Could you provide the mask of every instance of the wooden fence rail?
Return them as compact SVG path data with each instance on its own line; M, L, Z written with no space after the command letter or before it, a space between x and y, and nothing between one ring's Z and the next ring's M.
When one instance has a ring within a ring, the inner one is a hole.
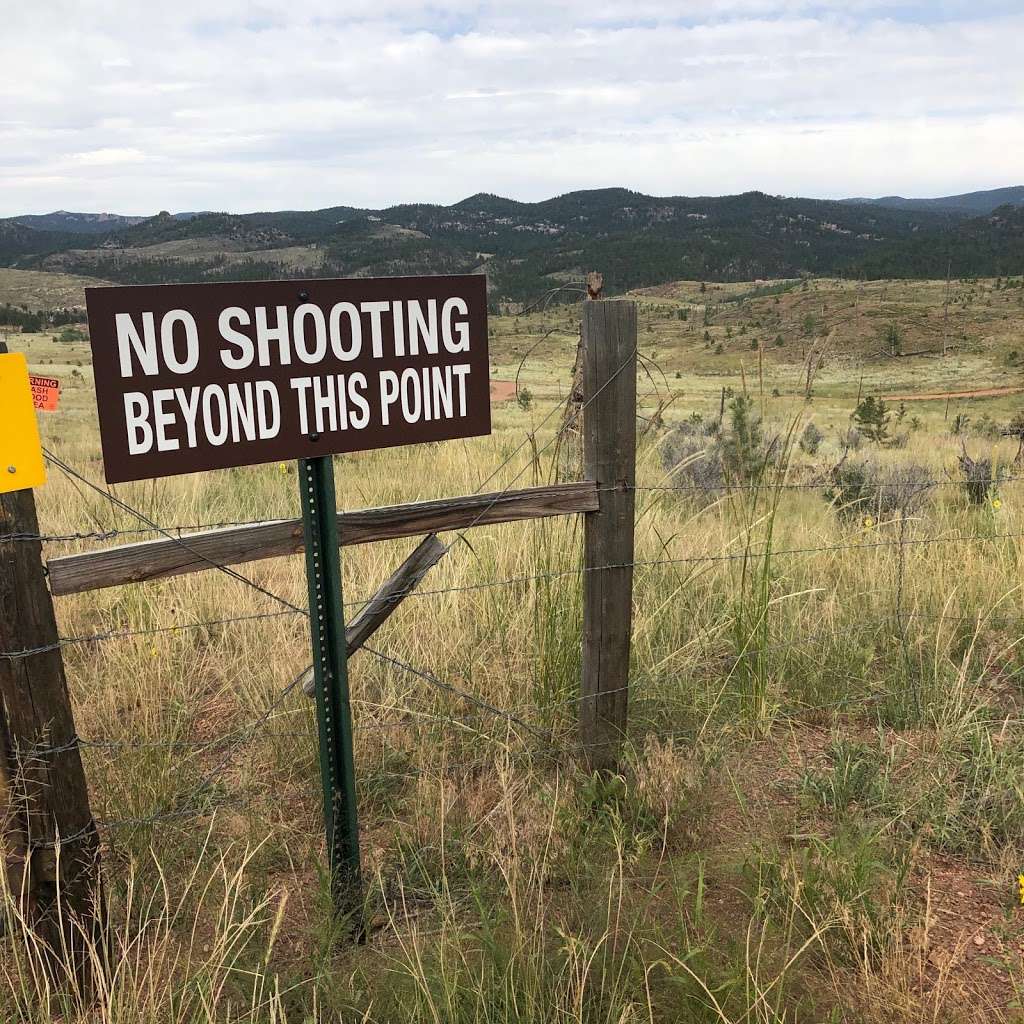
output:
M196 572L273 557L295 554L304 550L302 520L288 519L188 534L53 558L48 563L50 590L56 596L71 594ZM341 546L346 546L457 529L595 511L600 507L596 485L589 481L498 492L338 513L338 527Z
M90 942L102 942L104 918L98 863L98 846L65 678L52 597L214 569L303 551L305 542L302 519L286 519L168 537L49 559L47 592L39 542L0 541L0 651L33 651L32 658L0 658L0 779L6 786L7 883L22 894L26 917L47 951L71 951L71 966L79 986L88 984ZM428 534L364 607L345 632L348 653L358 650L448 550L435 533L561 515L584 514L583 619L580 737L593 768L614 769L626 725L632 605L636 412L637 307L630 301L599 301L594 290L582 313L582 401L571 422L583 412L586 481L467 496L340 513L336 518L340 546ZM0 496L0 531L11 538L38 533L31 490ZM49 758L23 758L20 752L48 745L56 749Z

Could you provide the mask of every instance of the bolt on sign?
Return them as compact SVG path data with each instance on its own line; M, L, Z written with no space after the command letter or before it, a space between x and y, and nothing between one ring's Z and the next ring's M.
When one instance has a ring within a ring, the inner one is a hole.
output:
M2 353L0 357L0 494L40 486L45 483L46 475L25 356L21 353Z
M466 275L368 279L346 279L87 288L86 294L105 475L110 483L486 434L490 432L489 373L485 276Z

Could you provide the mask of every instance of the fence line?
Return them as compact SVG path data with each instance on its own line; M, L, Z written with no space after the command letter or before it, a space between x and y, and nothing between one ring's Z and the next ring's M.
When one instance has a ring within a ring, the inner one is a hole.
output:
M105 498L120 509L134 516L151 528L159 531L169 539L179 544L186 550L215 569L223 573L293 611L308 616L308 611L303 609L259 584L228 566L220 564L208 558L188 545L185 540L164 530L138 510L85 477L73 468L69 466L43 446L43 453L46 459L72 480L77 480Z
M235 570L211 559L188 545L183 538L175 537L138 510L88 479L44 447L44 456L74 483L78 481L105 498L120 509L134 516L152 529L160 532L215 569L263 594L294 612L309 616L308 610L302 609ZM634 338L632 352L575 412L573 417L566 417L560 429L534 456L535 460L569 428L572 424L618 377L636 354L636 342ZM476 696L458 690L405 662L372 649L367 650L376 657L399 670L414 674L436 686L449 689L486 707L486 703ZM520 469L506 487L494 497L488 506L482 509L469 525L474 525L510 490L513 483L529 468L529 464ZM480 486L484 486L508 465L519 451L532 440L528 435L520 444ZM21 652L6 652L7 658L21 658L37 652L27 649ZM296 685L305 674L305 670L286 689L286 693ZM443 554L448 553L460 537L446 544ZM59 639L57 644L46 645L50 651L62 644ZM555 405L544 421L558 411ZM392 595L391 600L400 600L404 594ZM415 584L409 583L407 590Z
M226 528L257 526L274 520L250 519L188 524L160 525L98 531L58 534L32 533L0 534L0 542L28 542L51 543L92 540L103 541L128 536L189 533ZM627 489L639 492L691 493L696 494L716 493L769 492L777 490L803 492L819 492L832 485L828 477L813 482L773 482L769 484L747 484L739 482L683 485L671 484L649 485L630 485ZM922 489L948 488L967 491L973 482L946 477L911 481L911 486ZM479 493L515 455L530 443L529 435L495 472L486 478L473 493ZM1024 475L1012 475L993 479L989 484L990 490L996 490L1002 485L1024 482ZM909 483L899 481L877 481L872 484L872 490L905 489ZM533 437L551 416L550 412L541 423L530 432ZM598 493L616 488L597 488ZM174 538L186 542L187 537ZM542 454L547 445L536 454Z
M373 781L384 779L418 779L492 767L497 763L508 763L520 765L555 762L554 768L560 767L557 758L580 758L586 751L585 744L558 742L549 734L544 746L516 752L505 749L483 757L452 762L442 760L433 767L427 766L402 771L376 768L371 764L362 765L363 778ZM228 797L211 803L177 807L150 814L119 819L96 819L97 826L108 829L139 828L169 821L212 814L223 807L241 805L242 801L236 797ZM804 705L787 712L781 710L774 715L776 719L794 719L814 712L839 711L877 703L886 697L886 693L872 693L840 700ZM680 740L693 741L693 728L645 729L628 743L634 751L653 740L660 742ZM1024 724L1024 719L996 715L980 720L992 725ZM189 794L194 799L203 794L212 784L208 777ZM289 734L301 738L311 737L312 732ZM61 842L70 842L75 837L62 837ZM273 739L275 734L264 734Z
M1024 539L1024 532L924 537L904 537L841 544L772 549L768 548L715 555L698 555L646 560L595 566L576 566L446 587L411 590L405 597L423 598L453 593L462 593L625 568L650 568L685 564L692 565L728 563L740 561L755 562L762 559L829 553L950 544L962 544ZM256 584L252 584L259 592L273 597L288 607L276 612L256 613L226 618L139 629L107 630L91 635L59 638L57 642L17 651L0 651L0 658L15 660L50 651L63 647L116 639L147 636L275 618L297 614L305 616L307 612ZM369 599L344 602L345 610L360 608L368 604ZM212 564L247 583L251 581L226 567ZM367 651L381 657L380 653L365 647ZM416 671L410 667L404 666L405 671Z
M832 480L825 478L814 482L774 482L751 484L735 482L718 484L664 485L638 485L632 489L642 492L723 493L740 492L752 492L769 493L776 491L820 492L835 484ZM985 486L993 492L1003 485L1024 481L1024 476L1013 475L976 483L965 479L940 478L930 479L914 479L902 481L876 481L871 484L872 490L911 490L918 491L947 487L965 491L974 486ZM861 503L869 505L869 498Z
M62 637L55 643L17 651L0 651L0 658L16 660L67 646L217 627L294 615L308 616L308 611L238 572L195 551L178 532L254 525L253 521L231 521L190 526L162 527L127 503L91 481L48 450L46 458L72 481L77 480L147 526L137 528L61 534L25 533L0 535L0 541L51 543L110 539L159 533L219 571L284 607L277 611L142 629L112 629L86 636ZM272 732L264 727L282 712L282 705L298 686L306 669L279 691L262 716L208 741L143 741L94 739L78 736L64 745L21 747L17 753L27 759L56 755L77 748L113 751L156 749L187 750L199 754L229 747L215 766L206 772L181 804L146 816L96 820L105 829L135 828L209 814L238 800L203 801L233 757L246 745L259 739L310 738L314 731ZM526 711L549 712L593 699L592 695L501 707L390 654L364 645L365 650L388 668L414 676L445 696L472 704L480 714L474 719L429 714L403 706L392 710L418 716L412 721L358 723L362 735L436 724L477 729L481 716L524 730L544 745L517 753L507 749L477 760L439 764L438 771L456 771L493 765L496 758L512 761L583 755L591 744L556 742L552 729L521 716ZM402 596L425 597L482 590L611 570L725 563L814 554L896 548L902 552L912 546L1023 539L1024 533L905 537L905 520L902 516L900 536L888 539L782 549L763 548L727 553L626 561L608 565L578 566L457 586L412 590ZM821 492L829 480L799 483L698 485L624 485L634 492L697 493L776 491ZM735 656L730 674L748 657L783 650L893 626L893 618L864 621L846 630L766 644ZM635 347L626 361L561 426L470 525L475 525L573 424L638 354ZM802 704L789 711L779 710L777 718L796 718L816 711L841 710L876 703L888 695L883 691L817 705ZM501 474L524 449L535 442L537 433L560 408L557 404L477 488L477 493ZM897 612L897 628L904 633L910 622L980 623L978 617L910 614L904 623L902 606ZM692 738L692 730L642 730L638 740ZM911 482L914 488L968 488L971 482L946 478ZM373 778L421 778L424 768L406 772L379 771L370 766L365 770ZM1010 476L991 482L994 488L1024 480L1024 476ZM875 488L906 488L905 482L880 482ZM51 846L71 842L80 836L60 836ZM463 538L459 534L444 546L446 554ZM605 697L628 690L624 687L601 691ZM345 608L364 606L368 601L345 602ZM598 491L617 491L624 487L601 487Z
M294 688L290 683L265 715L212 740L194 741L185 740L139 741L97 739L77 736L67 744L55 746L40 745L19 747L19 752L25 759L53 755L75 748L118 750L166 749L171 750L197 750L211 749L238 738L253 737L256 729L273 718L282 701ZM483 701L475 695L442 680L434 674L415 669L381 652L375 652L381 659L416 675L451 697L469 701L490 715L521 726L542 739L548 738L538 724L525 721L517 714L526 710L545 711L577 704L587 698L576 696L557 701L531 702L502 707ZM471 720L450 715L431 715L409 706L396 706L390 710L415 714L415 719L392 722L360 722L360 733L369 733L411 728L424 724L472 725ZM759 645L754 653L759 655L797 649L806 645L822 644L838 635L833 632L792 638L788 640ZM971 622L978 628L985 617L914 613L911 617L917 621L957 625ZM840 637L869 633L894 625L892 618L878 618L842 630ZM824 705L798 705L791 714L797 715L816 710L885 697L886 693L874 693L864 698L850 698ZM308 731L260 733L263 738L306 738L312 734ZM736 666L748 657L744 652L734 658ZM355 704L367 702L355 700Z
M260 521L248 520L229 521L165 526L157 526L59 534L24 533L10 534L0 534L0 542L12 542L33 541L44 543L67 542L81 540L92 540L103 541L124 536L136 536L170 532L180 533L240 526L254 525Z
M190 791L189 806L168 808L151 814L120 819L97 819L96 824L105 829L136 828L210 814L222 807L239 804L238 798L226 798L211 804L194 802L212 787L219 774L242 745L256 739L305 738L312 736L312 731L280 733L260 731L295 689L304 673L300 673L280 693L265 713L252 722L211 741L113 741L78 738L64 746L27 748L19 751L30 758L58 753L76 746L104 749L149 749L159 747L173 749L212 750L228 742L231 746L226 756ZM514 705L508 708L497 707L438 678L380 653L381 658L428 681L457 699L465 699L507 723L519 725L544 742L544 746L515 754L508 752L467 761L442 763L437 770L445 772L473 769L494 765L496 756L508 761L532 762L539 758L578 756L585 752L582 744L556 743L552 734L521 718L515 713L527 709L544 710L576 704L587 698L578 696L555 702ZM774 717L793 719L815 712L843 710L876 703L889 695L884 692L874 692L818 704L800 704L788 711L780 709ZM645 743L651 740L692 739L693 729L646 729L636 739ZM382 732L392 728L411 728L423 723L404 721L389 723L359 723L360 734ZM412 771L382 771L367 765L364 771L373 778L417 778L425 775L422 768ZM804 637L760 647L756 653L795 648L807 643L828 638L823 634L817 638ZM431 724L464 725L476 724L451 716L430 716L425 719ZM861 624L847 632L865 632L892 624L892 620L881 619ZM970 616L914 616L932 621L958 622L977 621ZM74 841L78 836L63 836L48 846L53 847ZM991 716L992 725L1016 721L1009 716ZM736 658L736 665L744 659L741 655Z

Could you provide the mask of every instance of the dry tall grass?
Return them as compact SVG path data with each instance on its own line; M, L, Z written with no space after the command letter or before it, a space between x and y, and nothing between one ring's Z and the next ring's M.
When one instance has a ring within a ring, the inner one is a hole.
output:
M834 427L853 405L847 377L814 406L765 397L769 420L816 417L829 435L818 456L796 453L785 471L756 499L743 489L708 502L674 490L639 490L630 739L620 778L589 778L576 757L573 728L580 659L579 524L568 519L470 530L379 634L376 646L528 722L547 739L360 652L351 662L370 940L354 947L330 918L318 804L316 731L311 704L298 694L275 707L280 690L309 662L306 620L291 613L218 626L206 622L282 610L264 596L215 572L59 599L62 636L172 627L162 632L64 647L79 734L118 745L84 749L95 813L103 820L143 819L186 807L195 815L103 830L114 940L98 1001L88 1009L32 998L32 964L12 938L3 955L2 1019L147 1024L242 1021L856 1021L969 1020L984 989L986 1020L1011 1019L1020 925L1010 908L1024 807L1021 762L1021 484L1004 483L996 501L971 506L955 476L960 445L933 411L903 449L863 452L880 464L918 464L939 484L908 518L841 517L823 498L822 469L839 458ZM564 351L556 350L530 372L534 407L500 406L492 438L338 458L338 500L351 508L472 492L508 458L489 490L550 479L552 416L522 450L515 448L557 403ZM117 495L165 526L295 515L295 467L273 465L117 487ZM93 481L102 479L88 372L81 348L31 339L30 359L67 382L64 411L43 424L52 450ZM100 497L55 472L38 494L42 529L53 534L138 526ZM344 549L345 598L354 606L408 553L411 541ZM927 888L934 857L960 870L976 901L949 899L958 919L935 929L937 895ZM304 605L302 559L278 559L242 567L261 586ZM666 432L654 430L639 451L641 488L671 486L662 455ZM715 411L712 387L694 377L692 395L670 408L669 420ZM512 322L500 321L496 353L512 363ZM1009 464L1016 446L975 441ZM47 554L86 548L88 543L49 543Z

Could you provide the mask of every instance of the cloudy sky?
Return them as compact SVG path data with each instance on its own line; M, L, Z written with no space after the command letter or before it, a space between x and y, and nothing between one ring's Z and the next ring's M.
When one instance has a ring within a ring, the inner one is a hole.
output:
M826 197L889 194L933 195L1024 183L1024 3L1020 0L675 0L485 0L454 0L436 5L404 0L171 0L0 0L4 69L0 81L0 215L67 209L132 213L205 209L243 210L454 201L481 190L532 201L577 188L623 185L653 194L722 194L748 190Z

